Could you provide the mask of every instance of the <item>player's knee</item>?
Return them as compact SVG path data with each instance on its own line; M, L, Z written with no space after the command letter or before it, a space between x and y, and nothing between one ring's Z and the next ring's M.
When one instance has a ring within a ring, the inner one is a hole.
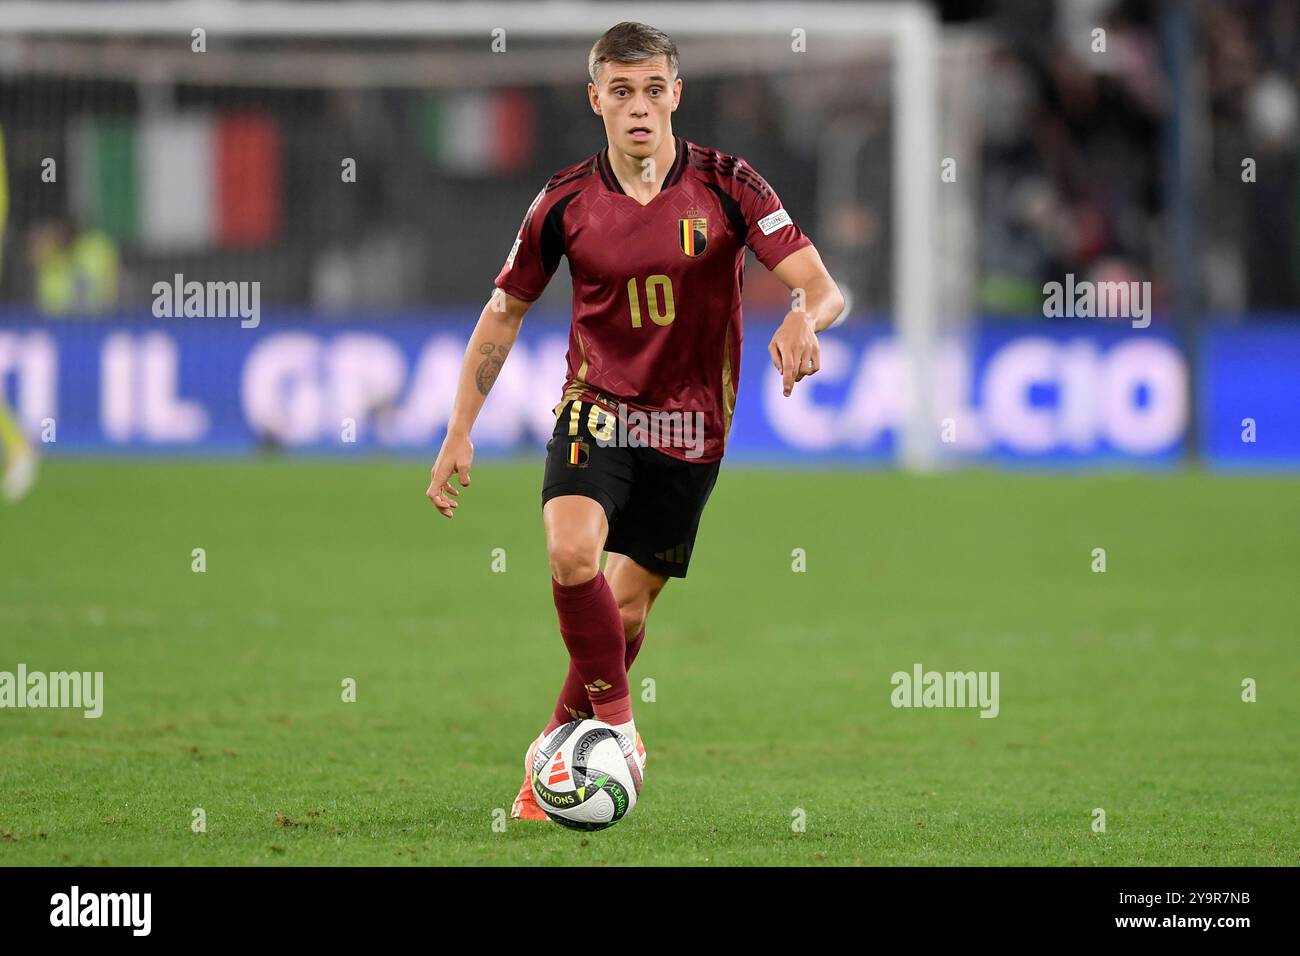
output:
M584 542L553 543L548 549L548 554L553 577L562 585L573 585L590 581L599 571L599 552L595 547Z

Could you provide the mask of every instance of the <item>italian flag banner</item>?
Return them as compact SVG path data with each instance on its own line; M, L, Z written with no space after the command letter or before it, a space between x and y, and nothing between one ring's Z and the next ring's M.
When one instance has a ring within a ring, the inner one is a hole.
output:
M124 242L137 242L150 251L183 251L215 247L260 247L277 239L282 226L282 149L279 125L271 118L256 114L146 116L141 120L93 117L75 119L69 132L72 204L82 219Z
M532 158L534 147L534 108L531 98L523 92L511 90L489 91L453 91L428 95L425 101L423 137L426 155L441 169L457 174L481 176L514 172L526 167Z

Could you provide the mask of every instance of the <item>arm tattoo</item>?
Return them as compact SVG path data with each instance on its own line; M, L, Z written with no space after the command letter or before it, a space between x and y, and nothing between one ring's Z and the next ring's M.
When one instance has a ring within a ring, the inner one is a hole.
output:
M486 343L480 347L480 352L484 357L476 371L476 384L481 394L487 396L499 374L509 350L509 346Z

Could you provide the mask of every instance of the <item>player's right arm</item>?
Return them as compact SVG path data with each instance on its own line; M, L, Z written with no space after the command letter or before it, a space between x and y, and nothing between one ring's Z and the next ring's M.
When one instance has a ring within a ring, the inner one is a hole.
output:
M495 281L495 291L481 315L469 343L459 379L446 438L431 472L431 481L426 495L444 516L452 518L460 492L449 483L454 472L463 488L470 483L469 470L473 453L469 432L517 337L525 312L542 294L564 252L562 216L573 191L554 191L542 188L529 206L512 248Z
M431 471L431 480L425 495L444 516L451 518L458 505L459 490L450 483L451 476L455 474L461 487L469 486L473 451L470 433L485 400L517 338L524 315L532 303L497 289L483 310L468 344L458 382L446 436Z

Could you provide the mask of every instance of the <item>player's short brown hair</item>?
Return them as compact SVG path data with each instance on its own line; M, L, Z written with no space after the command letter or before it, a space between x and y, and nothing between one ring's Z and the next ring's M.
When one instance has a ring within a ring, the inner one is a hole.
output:
M609 29L594 45L589 54L589 75L593 84L597 84L602 64L607 62L638 63L660 56L666 56L671 79L677 78L679 61L677 47L663 31L635 21L623 21Z

